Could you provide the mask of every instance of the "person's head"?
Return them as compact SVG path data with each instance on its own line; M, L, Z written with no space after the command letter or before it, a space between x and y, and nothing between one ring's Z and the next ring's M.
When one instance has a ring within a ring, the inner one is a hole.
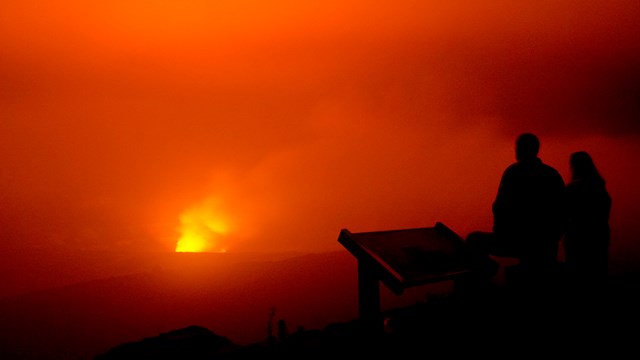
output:
M540 145L539 138L538 140L537 136L531 133L523 133L517 138L516 143L516 159L519 161L524 161L534 159L537 157L539 151Z
M604 181L597 169L595 165L591 156L585 151L578 151L571 154L569 162L570 164L570 168L573 180L582 179L590 179L600 181Z

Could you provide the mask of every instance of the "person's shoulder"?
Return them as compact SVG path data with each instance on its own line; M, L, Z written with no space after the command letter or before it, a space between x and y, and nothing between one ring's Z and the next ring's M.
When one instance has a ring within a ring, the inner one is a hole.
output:
M555 185L564 189L565 185L564 179L558 170L552 166L541 161L539 163L540 170L541 168L540 175L541 179L546 179L543 181L550 183L557 184Z
M521 171L521 166L518 162L514 162L506 167L503 172L502 175L503 180L505 180L518 175L515 174L522 172Z
M576 189L583 189L596 192L608 192L605 185L604 181L599 179L574 179L567 184L567 188Z
M504 173L512 172L514 171L518 171L522 166L523 165L519 162L516 162L512 163L505 168Z
M555 175L560 176L560 172L554 167L548 164L541 161L540 163L539 163L542 168L545 171L550 174L554 174Z

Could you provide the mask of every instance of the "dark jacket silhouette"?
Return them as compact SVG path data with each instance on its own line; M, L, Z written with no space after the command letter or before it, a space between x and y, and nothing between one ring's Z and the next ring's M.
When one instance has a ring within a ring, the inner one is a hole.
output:
M506 253L518 257L526 262L532 258L548 257L547 261L556 261L557 247L562 235L563 228L564 190L564 182L560 174L552 167L543 163L538 157L527 157L507 167L501 179L497 195L492 207L494 218L493 230Z
M516 162L507 167L502 176L492 208L493 216L493 233L475 232L469 234L467 241L472 248L492 255L518 258L521 265L536 267L548 267L557 264L558 247L563 233L565 221L565 184L563 178L556 169L542 162L538 155L540 144L538 139L534 134L524 133L516 140Z

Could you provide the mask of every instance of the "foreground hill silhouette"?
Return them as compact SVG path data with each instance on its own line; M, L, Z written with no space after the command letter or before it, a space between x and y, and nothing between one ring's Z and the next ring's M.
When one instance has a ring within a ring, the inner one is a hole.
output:
M355 349L372 343L371 339L359 337L356 261L347 251L311 254L269 260L252 256L237 257L231 254L170 254L165 258L153 256L153 270L106 278L0 299L0 359L88 359L105 354L121 345L196 326L228 339L237 346L231 354L282 352L332 352L345 346ZM500 332L511 335L511 328L501 324L534 312L522 310L509 301L509 292L499 287L483 298L450 297L448 284L410 289L401 298L391 294L383 285L379 288L388 319L386 340L373 342L396 350L394 343L407 343L426 352L436 348L447 348L446 343L473 341L477 335L498 339L489 348L501 349ZM568 320L544 327L539 333L541 337L558 326L585 324L583 334L590 327L607 332L608 340L584 341L588 345L603 347L611 345L613 351L625 346L629 336L636 337L639 276L628 268L617 268L612 276L609 289L601 291L607 301L596 307L588 301L594 293L572 302L550 306L560 314L566 315L565 309L572 309L579 321L564 325ZM268 313L274 307L276 311L275 320L285 319L290 335L285 343L269 344L266 340ZM563 342L574 332L559 328L557 342ZM186 331L175 339L188 339L192 332ZM601 318L608 324L600 326L593 323ZM450 345L454 349L461 349L460 345ZM465 312L475 317L464 318Z
M136 260L150 270L103 278L9 297L0 298L0 359L88 359L119 344L198 324L226 336L233 341L243 345L263 339L270 309L275 308L277 317L286 319L290 327L320 328L331 322L345 321L357 315L357 295L356 262L349 253L339 252L294 255L232 254L168 254L161 256L155 254ZM107 269L113 266L108 259L94 265ZM73 258L69 256L68 265L81 269ZM118 270L123 262L119 260L113 263ZM48 271L62 271L55 266Z
M508 283L490 287L480 292L466 293L451 293L433 297L424 302L384 310L385 332L377 336L366 335L358 319L332 323L321 329L298 329L290 333L284 332L248 345L237 345L222 335L200 326L192 326L117 346L96 356L96 360L153 358L158 359L216 359L276 356L281 357L300 358L354 355L378 357L383 356L395 357L400 355L439 356L515 356L561 354L569 356L605 354L609 357L636 351L639 295L640 285L635 274L611 276L606 287L596 292L592 289L576 289L563 277L538 287L525 286L521 283Z

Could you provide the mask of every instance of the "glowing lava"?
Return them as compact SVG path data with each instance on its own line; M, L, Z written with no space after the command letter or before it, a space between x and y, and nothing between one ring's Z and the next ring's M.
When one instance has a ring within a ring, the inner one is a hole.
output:
M176 245L175 252L226 252L226 250L219 245L220 237L228 231L226 224L222 221L216 218L210 211L205 208L195 208L180 215L181 227L181 236Z

